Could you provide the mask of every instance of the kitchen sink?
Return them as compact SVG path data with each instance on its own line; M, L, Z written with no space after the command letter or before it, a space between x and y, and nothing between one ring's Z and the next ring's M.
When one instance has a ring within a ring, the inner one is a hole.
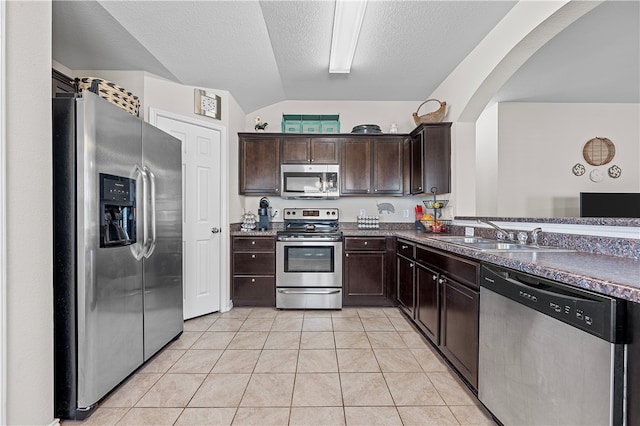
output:
M453 244L460 245L465 247L483 251L510 252L510 251L517 252L571 252L575 250L549 246L542 246L524 245L506 241L502 241L479 237L453 236L434 236L433 238Z
M507 252L511 251L518 252L570 252L574 250L557 247L547 246L536 246L513 243L509 242L493 241L489 240L489 242L485 241L477 242L463 242L455 243L463 246L482 251L490 251Z
M444 235L435 236L435 234L432 238L450 243L458 244L471 243L489 243L497 241L495 240L479 237L458 236Z

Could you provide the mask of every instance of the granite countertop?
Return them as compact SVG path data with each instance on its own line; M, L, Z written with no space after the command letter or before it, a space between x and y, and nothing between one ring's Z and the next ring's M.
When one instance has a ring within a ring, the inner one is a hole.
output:
M394 235L422 244L472 258L524 272L622 299L640 303L640 261L621 257L599 255L581 252L486 252L453 244L438 240L438 235L407 231L395 230Z
M355 228L342 228L343 236L394 236L404 238L414 242L471 258L510 268L577 287L586 289L614 297L640 303L640 261L629 258L594 254L576 251L572 252L486 252L438 240L438 234L427 233L404 229L389 229L363 230ZM231 236L275 236L278 229L271 229L266 231L232 231Z
M271 236L275 237L278 230L279 229L267 229L269 230L262 231L256 230L248 231L234 230L230 231L230 235L233 236Z

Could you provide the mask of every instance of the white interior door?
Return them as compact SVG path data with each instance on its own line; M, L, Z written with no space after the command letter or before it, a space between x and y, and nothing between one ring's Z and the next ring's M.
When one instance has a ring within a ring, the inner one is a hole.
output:
M221 146L223 129L200 126L186 121L158 114L155 118L155 126L181 140L182 144L183 186L183 276L184 320L220 310L220 291L223 280L221 262L223 250L221 234Z

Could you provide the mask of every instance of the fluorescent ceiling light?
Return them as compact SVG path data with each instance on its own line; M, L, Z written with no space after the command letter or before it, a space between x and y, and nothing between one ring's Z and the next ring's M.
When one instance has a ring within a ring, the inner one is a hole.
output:
M364 15L367 3L367 0L336 0L329 67L329 73L349 73L350 71Z

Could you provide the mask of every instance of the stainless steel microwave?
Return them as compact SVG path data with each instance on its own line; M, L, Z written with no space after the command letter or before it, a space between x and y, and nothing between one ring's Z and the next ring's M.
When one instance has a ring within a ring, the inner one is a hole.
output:
M329 164L285 164L281 166L281 197L289 199L335 199L339 198L339 165Z

